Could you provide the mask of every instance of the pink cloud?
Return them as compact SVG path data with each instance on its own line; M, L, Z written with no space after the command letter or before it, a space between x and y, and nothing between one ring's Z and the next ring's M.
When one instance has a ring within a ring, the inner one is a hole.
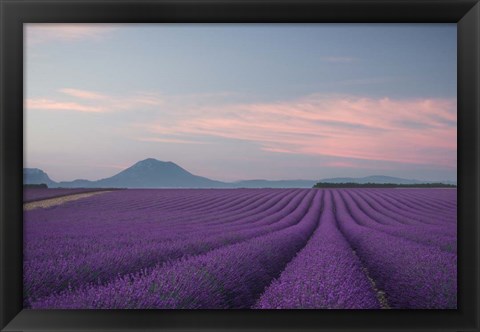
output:
M108 95L97 92L78 89L68 88L63 88L58 90L58 91L62 93L76 98L92 100L103 101L109 104L114 105L121 108L129 108L133 107L137 105L144 105L157 106L163 104L163 99L159 95L155 93L143 92L137 92L133 94L128 95L118 96Z
M336 157L340 159L335 167L350 167L341 159L356 159L438 166L452 169L456 167L456 126L457 120L456 99L429 98L405 99L375 98L341 95L328 95L314 94L293 100L268 103L225 103L225 96L218 97L217 103L213 103L215 96L182 98L178 96L166 96L152 92L138 92L121 95L110 95L94 91L72 88L58 89L61 94L55 98L26 99L26 109L71 111L97 113L151 110L150 121L143 123L131 124L128 136L137 141L185 144L207 144L205 138L211 137L247 141L266 153L298 154L303 155Z
M136 137L138 138L133 138L138 141L151 142L169 143L186 144L206 144L206 142L190 140L180 139L171 138L153 137Z
M328 167L343 168L358 168L358 164L352 162L340 161L336 161L332 162L328 162L323 164L323 165Z
M255 142L262 150L274 153L294 153L308 155L318 155L417 164L428 164L452 168L456 167L456 101L451 99L411 99L369 98L339 95L335 96L312 95L299 99L285 102L254 104L233 104L187 111L189 117L172 116L168 126L162 123L146 124L151 132L163 135L175 134L191 137L204 135Z
M287 149L278 148L274 147L263 147L262 149L265 151L280 153L293 153L293 152Z
M37 44L62 41L63 42L71 42L83 40L100 41L116 29L114 25L108 24L72 23L28 23L25 30L27 46Z
M58 110L82 112L93 112L100 113L135 110L149 108L156 109L156 106L163 104L163 99L159 96L153 93L138 92L121 96L109 95L98 92L71 88L64 88L56 90L62 94L53 98L28 98L25 103L26 109L37 110Z
M125 109L133 109L137 107L150 107L159 106L164 104L164 100L159 94L146 92L137 92L128 96L115 97L111 97L111 102L116 108Z
M59 91L63 93L77 98L84 99L98 100L105 99L108 97L100 93L89 91L77 89L68 88L64 88L59 90Z
M27 109L47 110L62 111L71 111L93 113L100 113L105 111L105 108L99 107L84 105L72 102L60 102L52 100L46 99L28 99L25 105Z

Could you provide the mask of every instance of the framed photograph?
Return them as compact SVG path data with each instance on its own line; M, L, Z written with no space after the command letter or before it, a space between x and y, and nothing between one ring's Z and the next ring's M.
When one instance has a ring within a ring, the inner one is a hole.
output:
M480 83L480 5L477 0L307 1L121 1L25 1L1 0L1 139L0 143L1 331L186 330L277 331L480 331L479 321Z

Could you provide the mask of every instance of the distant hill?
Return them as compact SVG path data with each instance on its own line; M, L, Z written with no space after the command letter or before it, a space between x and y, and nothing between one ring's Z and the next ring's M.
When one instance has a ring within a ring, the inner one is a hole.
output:
M148 188L222 188L226 186L225 183L194 175L172 162L164 162L152 158L148 158L139 162L111 177L106 178L94 181L84 180L76 180L68 182L60 182L55 185L56 187L77 188Z
M395 177L378 175L369 176L358 178L346 177L332 178L322 179L316 182L335 183L353 183L364 184L368 183L383 184L388 184L392 183L397 184L414 184L427 183L427 181L421 181L413 179L407 179Z
M57 183L50 179L48 175L43 171L37 168L24 168L23 171L23 180L24 184L45 184L49 187L55 186L56 184Z
M24 184L47 184L50 188L54 187L75 188L312 188L317 182L336 183L380 183L413 184L428 183L423 181L405 179L393 177L377 175L360 178L336 178L317 180L265 180L261 179L230 182L223 182L192 174L183 168L172 162L168 161L160 161L152 158L148 158L139 162L111 177L93 181L81 179L69 181L56 182L50 179L44 171L36 168L24 168Z
M138 162L132 166L117 174L111 177L96 181L94 184L99 187L115 187L138 188L156 188L160 187L181 188L217 188L225 187L225 183L194 175L172 162L165 162L150 158Z
M30 176L26 177L24 172L24 184L30 184L45 183L50 187L81 188L220 188L227 187L226 183L209 179L201 176L194 175L172 162L164 162L151 158L149 158L138 162L132 166L111 177L93 181L80 179L72 181L55 182L49 179L47 174L40 170L42 176L38 175L36 177Z
M239 181L231 183L233 186L241 188L311 188L318 181L312 180L267 180L260 179L256 180L249 180Z

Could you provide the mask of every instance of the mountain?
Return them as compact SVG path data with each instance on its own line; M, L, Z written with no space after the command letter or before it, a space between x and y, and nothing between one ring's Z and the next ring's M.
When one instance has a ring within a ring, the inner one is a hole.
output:
M145 188L214 188L225 187L225 183L194 175L172 162L164 162L151 158L149 158L138 162L132 166L111 177L92 182L95 187L106 187Z
M48 175L43 171L37 168L24 168L23 171L23 182L26 184L47 184L48 187L51 187L57 185L55 184L57 183L50 179Z
M44 171L36 168L24 168L24 184L39 184L44 183L51 187L80 188L312 188L317 182L340 183L377 183L412 184L429 183L424 181L406 179L379 175L357 178L346 177L342 178L331 178L319 180L265 180L261 179L255 180L246 180L227 183L195 175L191 173L174 163L161 161L152 158L148 158L139 162L111 177L93 181L81 179L69 181L56 182L50 179Z
M359 178L346 177L332 178L322 179L317 182L330 183L357 183L361 184L372 183L380 184L384 183L403 184L413 184L428 183L428 181L422 181L411 179L407 179L395 177L386 176L378 175L373 175L375 176L370 176Z

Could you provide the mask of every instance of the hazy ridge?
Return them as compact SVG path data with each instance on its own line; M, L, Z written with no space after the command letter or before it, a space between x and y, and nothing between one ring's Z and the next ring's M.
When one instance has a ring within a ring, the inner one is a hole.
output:
M346 177L331 178L316 180L305 180L301 179L289 180L273 180L257 179L232 182L223 182L192 174L183 168L170 161L166 162L157 160L152 158L149 158L138 162L126 169L110 177L93 181L81 179L57 182L51 180L47 173L37 168L23 168L23 178L24 184L39 184L44 183L53 188L63 187L68 188L189 188L310 188L318 182L341 183L380 183L413 184L427 183L430 181L424 181L379 175L358 178ZM456 184L450 181L442 181L442 183L451 184Z

